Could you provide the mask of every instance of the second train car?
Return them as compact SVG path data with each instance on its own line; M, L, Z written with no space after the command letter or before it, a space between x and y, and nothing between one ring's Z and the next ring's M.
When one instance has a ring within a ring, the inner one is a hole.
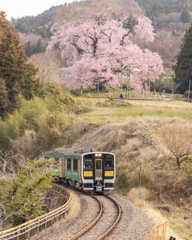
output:
M60 148L53 151L50 151L43 153L44 158L54 158L57 162L52 166L47 167L51 167L55 174L55 181L62 182L83 190L88 191L100 192L101 193L105 191L113 190L116 176L116 163L115 154L108 152L98 151L92 148L82 148L77 150L70 148Z

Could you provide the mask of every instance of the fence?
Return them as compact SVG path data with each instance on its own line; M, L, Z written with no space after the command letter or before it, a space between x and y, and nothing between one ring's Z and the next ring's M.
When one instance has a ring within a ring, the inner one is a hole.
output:
M67 212L70 208L73 202L73 198L72 197L68 191L62 193L62 192L61 188L57 188L56 186L53 186L53 191L55 191L59 194L63 195L63 197L68 199L66 203L62 206L52 211L37 218L27 222L14 228L13 228L0 232L0 239L3 240L21 240L38 239L38 236L42 235L42 233L46 233L46 230L64 217Z
M148 236L146 240L165 240L166 231L167 223L168 222L166 222L162 224L153 229L149 236Z
M120 93L122 93L123 97L123 99L134 100L148 100L165 101L171 101L173 99L173 95L157 94L149 93L151 94L141 94L134 92L129 93L125 91L120 91L116 92L109 93L101 92L102 93L89 92L85 93L84 96L96 98L104 98L119 99L120 97Z

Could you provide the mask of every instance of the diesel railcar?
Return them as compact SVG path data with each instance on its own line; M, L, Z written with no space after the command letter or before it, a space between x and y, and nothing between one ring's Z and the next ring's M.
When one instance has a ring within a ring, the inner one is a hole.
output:
M92 148L82 148L77 150L69 148L60 148L53 151L50 151L43 153L44 158L54 158L57 162L52 166L47 166L54 171L56 181L65 183L75 187L87 191L102 192L112 190L113 188L116 176L116 163L115 154L108 152L102 152Z

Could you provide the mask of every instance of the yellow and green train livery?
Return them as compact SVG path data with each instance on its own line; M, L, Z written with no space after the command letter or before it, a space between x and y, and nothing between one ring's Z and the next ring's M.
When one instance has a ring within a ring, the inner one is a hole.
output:
M51 168L54 172L55 177L55 181L61 182L75 187L87 191L102 192L112 190L113 188L116 176L116 163L115 154L108 152L102 152L92 148L82 148L77 150L70 148L60 148L53 151L49 151L42 154L46 158L54 158L57 162L52 166L48 166L48 168Z

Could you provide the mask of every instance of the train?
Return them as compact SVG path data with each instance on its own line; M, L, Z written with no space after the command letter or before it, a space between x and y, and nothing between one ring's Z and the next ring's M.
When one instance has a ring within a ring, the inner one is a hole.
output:
M59 148L52 151L47 151L42 154L45 159L54 158L56 163L53 165L47 165L47 169L52 169L54 172L54 180L57 182L66 184L85 191L91 192L104 193L102 192L113 190L116 177L116 161L115 154L110 152L97 151L96 149L87 147L88 148L71 149L73 148Z

